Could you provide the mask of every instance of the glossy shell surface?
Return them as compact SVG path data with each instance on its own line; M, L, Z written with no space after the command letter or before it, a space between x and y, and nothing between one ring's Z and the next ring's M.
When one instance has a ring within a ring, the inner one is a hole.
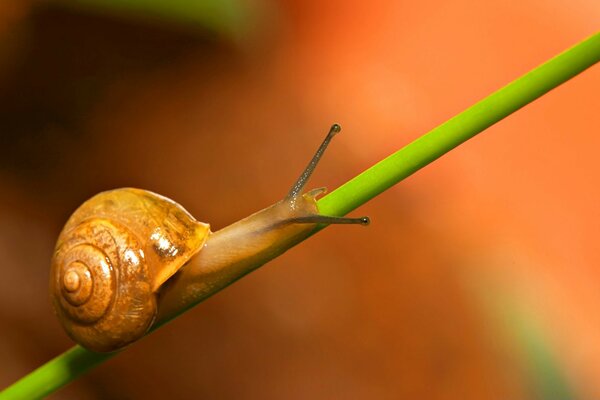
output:
M130 188L125 188L100 193L84 203L69 219L59 237L52 260L50 286L50 291L55 311L67 333L77 342L90 350L103 352L117 350L138 339L150 328L157 312L156 295L162 284L172 276L201 249L210 233L208 224L196 221L183 207L164 197L148 191Z

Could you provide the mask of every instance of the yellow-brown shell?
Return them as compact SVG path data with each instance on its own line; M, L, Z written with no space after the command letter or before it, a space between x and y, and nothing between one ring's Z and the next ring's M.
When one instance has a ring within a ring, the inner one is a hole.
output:
M148 191L130 188L124 188L101 193L93 197L80 206L68 220L58 239L51 266L50 291L55 311L69 336L84 347L99 352L114 351L138 339L148 331L156 315L156 294L161 285L173 275L194 255L201 250L209 234L209 225L197 221L178 204L164 197Z

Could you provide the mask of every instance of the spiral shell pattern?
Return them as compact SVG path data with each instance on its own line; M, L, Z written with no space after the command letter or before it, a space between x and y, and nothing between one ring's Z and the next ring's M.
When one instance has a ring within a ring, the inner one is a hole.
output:
M104 219L93 219L82 222L65 235L67 239L59 244L52 261L52 270L51 291L55 309L67 332L72 338L90 350L103 352L120 348L141 337L149 328L156 313L156 300L151 288L151 278L148 273L143 251L136 237L124 227L115 222Z
M117 350L142 337L152 325L157 313L157 295L163 285L193 256L200 251L210 232L209 225L195 220L183 207L164 197L148 191L132 188L122 188L100 193L83 203L68 220L58 239L51 266L50 291L55 311L70 338L92 351L105 352Z

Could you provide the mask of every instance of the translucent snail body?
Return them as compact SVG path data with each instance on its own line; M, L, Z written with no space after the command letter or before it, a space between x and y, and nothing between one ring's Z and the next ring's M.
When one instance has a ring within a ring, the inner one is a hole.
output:
M347 223L354 224L368 224L368 218L344 218L323 216L318 213L316 198L325 189L317 189L304 194L302 190L332 137L339 131L339 125L334 125L311 161L285 198L271 206L218 231L211 232L208 224L197 221L179 205L164 197L145 190L126 188L100 193L84 203L69 219L58 239L51 267L50 292L56 314L69 336L83 346L93 351L106 352L118 350L143 336L155 324L167 321L282 253L310 234L317 224Z

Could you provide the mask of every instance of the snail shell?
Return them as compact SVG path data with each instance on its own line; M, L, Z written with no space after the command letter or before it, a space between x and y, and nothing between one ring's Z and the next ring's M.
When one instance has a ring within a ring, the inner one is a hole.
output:
M157 312L157 293L163 283L176 273L185 263L201 249L210 233L209 225L195 220L183 207L164 197L148 191L130 188L124 188L101 193L93 197L80 206L68 220L58 239L51 266L50 291L55 311L68 335L81 345L93 351L104 352L117 350L142 337L151 327Z

